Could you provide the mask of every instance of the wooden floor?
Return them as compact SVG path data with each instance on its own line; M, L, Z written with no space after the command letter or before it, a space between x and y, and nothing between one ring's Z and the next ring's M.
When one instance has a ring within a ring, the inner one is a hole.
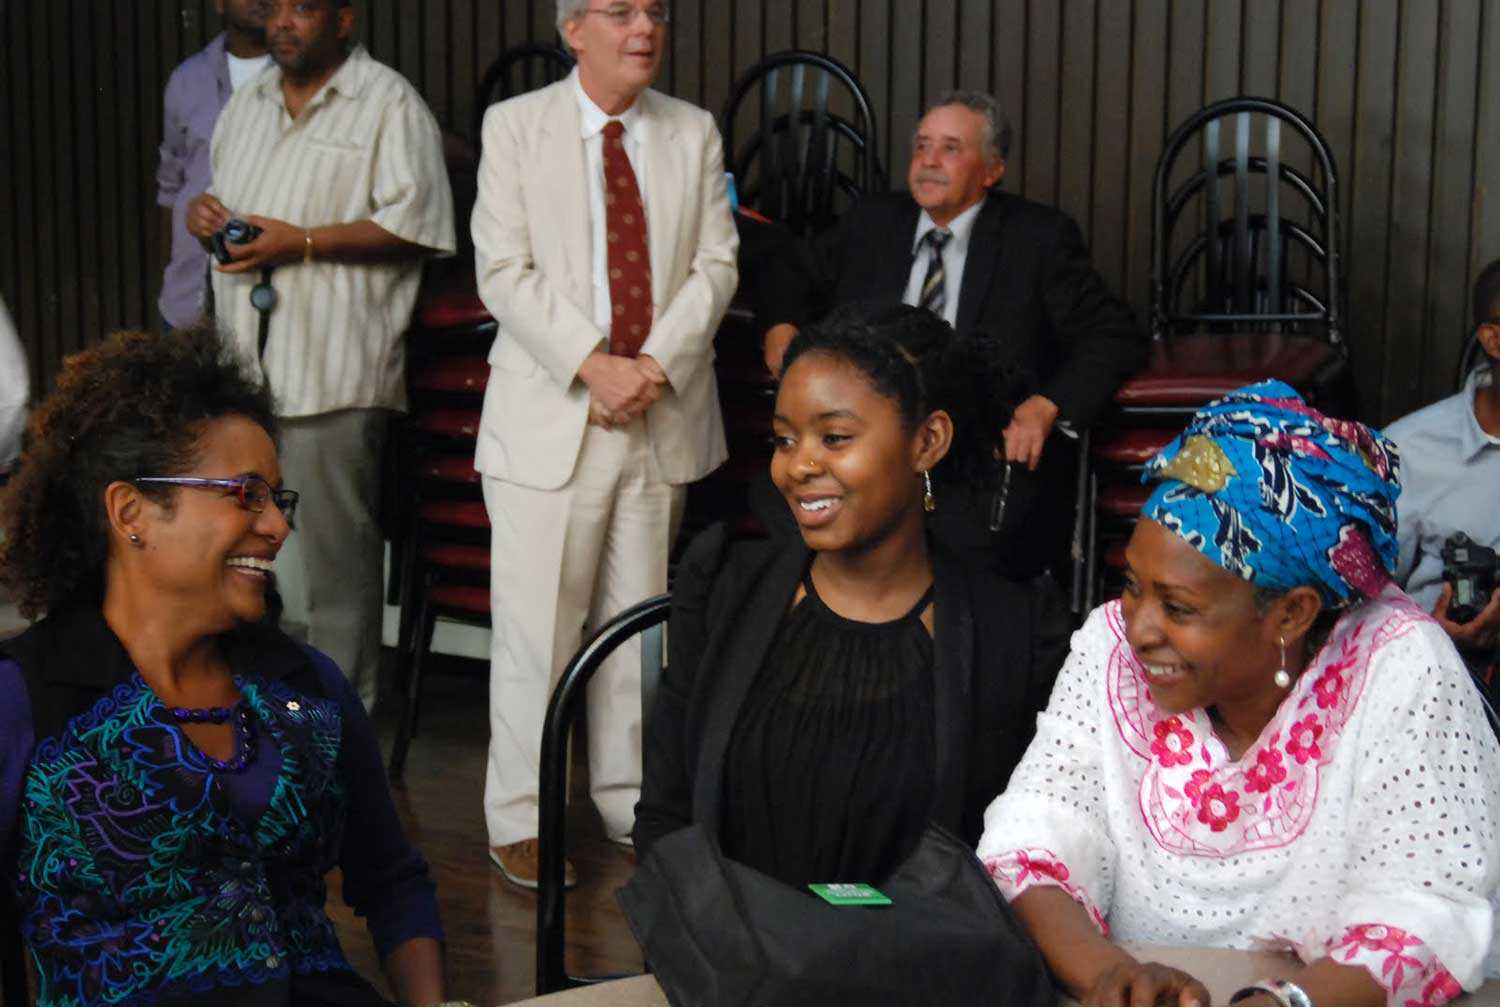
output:
M486 665L458 659L434 665L425 689L420 733L412 743L403 785L393 789L396 806L413 842L424 852L432 868L447 939L448 996L486 1006L508 1003L534 995L535 895L509 884L489 862L481 803L488 732ZM569 852L581 882L567 897L568 970L574 974L640 972L640 953L613 897L634 868L628 852L604 839L598 819L585 797L574 799L569 816ZM362 974L386 989L368 933L343 903L337 873L330 880L329 908L350 961ZM378 717L386 753L393 738L395 702L384 702ZM573 790L587 794L582 772L576 772Z

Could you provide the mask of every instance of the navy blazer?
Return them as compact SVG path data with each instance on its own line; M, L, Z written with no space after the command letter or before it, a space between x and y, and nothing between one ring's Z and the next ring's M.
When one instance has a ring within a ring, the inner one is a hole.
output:
M646 725L643 786L633 836L639 856L646 857L655 840L692 822L698 763L706 732L731 730L745 694L752 687L779 626L790 607L811 555L800 537L730 543L723 526L713 526L691 544L677 571L668 636L668 662ZM1047 701L1068 646L1067 628L1049 620L1031 593L934 544L936 787L931 818L977 844L985 806L1001 792L1034 734L1036 717Z

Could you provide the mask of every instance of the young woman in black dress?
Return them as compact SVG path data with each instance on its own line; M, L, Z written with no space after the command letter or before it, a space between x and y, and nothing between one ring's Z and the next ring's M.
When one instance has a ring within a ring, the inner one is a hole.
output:
M943 506L944 487L985 479L993 470L994 443L1008 422L1018 384L996 361L989 343L956 339L947 324L921 309L903 308L849 311L804 331L788 350L775 405L772 480L799 526L800 537L733 543L721 527L708 530L690 547L676 576L667 668L647 726L645 776L634 836L639 855L648 857L657 839L691 822L694 780L709 716L732 716L718 826L723 853L792 885L855 880L878 884L901 864L932 820L975 842L984 805L1005 782L1028 742L1067 646L1065 635L1040 631L1040 605L1023 589L934 542L926 527L929 514Z

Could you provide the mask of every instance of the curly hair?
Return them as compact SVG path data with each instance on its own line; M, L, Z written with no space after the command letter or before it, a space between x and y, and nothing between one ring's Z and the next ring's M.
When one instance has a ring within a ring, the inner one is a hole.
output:
M276 437L273 397L261 381L248 377L222 337L210 327L180 329L166 336L134 331L116 333L100 344L68 358L55 386L31 416L21 459L0 500L0 579L13 593L24 616L31 618L80 598L102 599L109 538L103 491L111 483L147 475L176 475L188 472L198 459L200 433L209 422L226 416L244 416ZM141 487L141 491L167 508L175 501L175 487Z
M813 353L826 354L849 363L863 373L877 391L897 403L909 431L935 410L945 410L953 420L955 438L946 458L933 471L933 477L949 482L992 483L998 470L993 455L999 435L1009 423L1016 405L1026 397L1024 376L1007 362L998 343L981 337L958 338L947 323L927 309L903 305L885 306L854 304L839 309L822 321L801 331L786 350L782 371L783 379L797 358Z

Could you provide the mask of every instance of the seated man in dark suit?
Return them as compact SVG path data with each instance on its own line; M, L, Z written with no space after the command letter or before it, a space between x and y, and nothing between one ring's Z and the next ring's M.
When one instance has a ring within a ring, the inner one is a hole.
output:
M872 195L853 208L833 231L818 240L825 275L811 289L827 299L827 307L856 301L921 305L944 317L961 335L998 340L1008 348L1012 364L1031 378L1032 395L1017 408L1009 427L996 433L997 467L995 482L935 514L935 531L955 545L981 551L992 564L1014 577L1031 577L1060 558L1071 516L1071 450L1065 442L1098 420L1117 387L1145 361L1146 342L1129 309L1108 290L1092 266L1078 225L1063 212L996 190L1005 173L1011 130L993 96L976 92L951 92L934 101L920 121L913 142L907 192ZM767 331L766 364L775 373L796 326L784 323Z

